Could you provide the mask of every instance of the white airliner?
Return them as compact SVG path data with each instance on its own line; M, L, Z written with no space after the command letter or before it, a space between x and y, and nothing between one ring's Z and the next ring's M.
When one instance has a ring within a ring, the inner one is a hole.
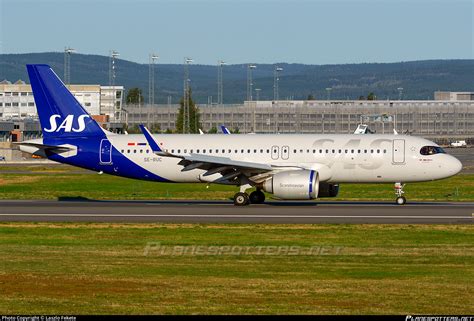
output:
M396 203L401 205L406 203L403 190L404 183L436 180L456 175L463 165L454 157L445 153L437 144L425 139L411 136L395 135L278 134L230 135L164 134L152 135L146 127L140 125L143 135L117 135L104 130L90 117L48 65L28 65L27 67L43 132L43 138L20 143L21 150L60 162L114 175L153 181L183 183L211 183L236 185L241 189L234 197L234 205L243 205L263 203L265 199L264 191L281 200L303 200L337 196L340 183L395 183ZM247 191L253 188L257 189L248 196Z

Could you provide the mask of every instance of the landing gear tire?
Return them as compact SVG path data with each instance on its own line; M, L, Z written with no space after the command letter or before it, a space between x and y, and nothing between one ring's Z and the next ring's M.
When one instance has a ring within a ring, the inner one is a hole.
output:
M247 193L246 193L239 192L234 195L234 205L237 206L242 206L249 205L249 197Z
M262 204L265 200L265 195L262 191L258 190L255 191L254 191L249 195L249 199L251 204Z
M404 193L403 188L406 185L400 182L396 182L394 186L395 190L395 193L397 197L396 200L396 204L399 205L403 205L406 203L406 199L403 195Z
M397 205L404 205L406 202L406 198L403 196L399 196L401 197L397 197L396 201Z

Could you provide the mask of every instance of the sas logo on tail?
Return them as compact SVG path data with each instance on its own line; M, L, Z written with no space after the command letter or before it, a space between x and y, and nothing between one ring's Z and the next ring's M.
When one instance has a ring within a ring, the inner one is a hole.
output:
M50 128L44 128L44 131L49 132L58 132L62 130L65 132L80 132L84 131L85 127L85 118L90 118L90 115L82 115L78 116L77 121L78 128L73 128L74 119L74 115L69 115L61 122L58 127L58 121L61 117L61 115L55 114L49 118L50 124Z

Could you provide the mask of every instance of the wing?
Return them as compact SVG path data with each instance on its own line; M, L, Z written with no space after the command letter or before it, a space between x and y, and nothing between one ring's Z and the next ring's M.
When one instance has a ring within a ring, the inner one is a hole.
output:
M42 144L38 143L24 142L20 142L16 143L16 142L12 144L23 146L26 146L33 147L37 148L41 150L45 150L55 152L65 152L73 150L73 148L66 146L58 146Z
M231 182L237 180L241 181L247 179L255 183L262 181L274 174L275 171L280 171L281 167L274 166L262 163L233 160L227 157L212 156L199 154L179 155L169 153L161 149L148 129L144 126L140 124L140 128L153 152L160 156L178 158L182 160L178 163L183 166L182 171L187 171L195 169L202 169L207 171L202 176L206 177L216 174L222 175L212 182L219 183Z

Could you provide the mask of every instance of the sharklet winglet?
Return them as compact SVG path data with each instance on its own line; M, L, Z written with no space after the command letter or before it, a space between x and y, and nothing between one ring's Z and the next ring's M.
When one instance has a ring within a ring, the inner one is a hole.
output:
M153 152L158 153L163 153L162 149L160 148L158 144L153 137L149 130L142 124L140 124L139 127L146 139Z

